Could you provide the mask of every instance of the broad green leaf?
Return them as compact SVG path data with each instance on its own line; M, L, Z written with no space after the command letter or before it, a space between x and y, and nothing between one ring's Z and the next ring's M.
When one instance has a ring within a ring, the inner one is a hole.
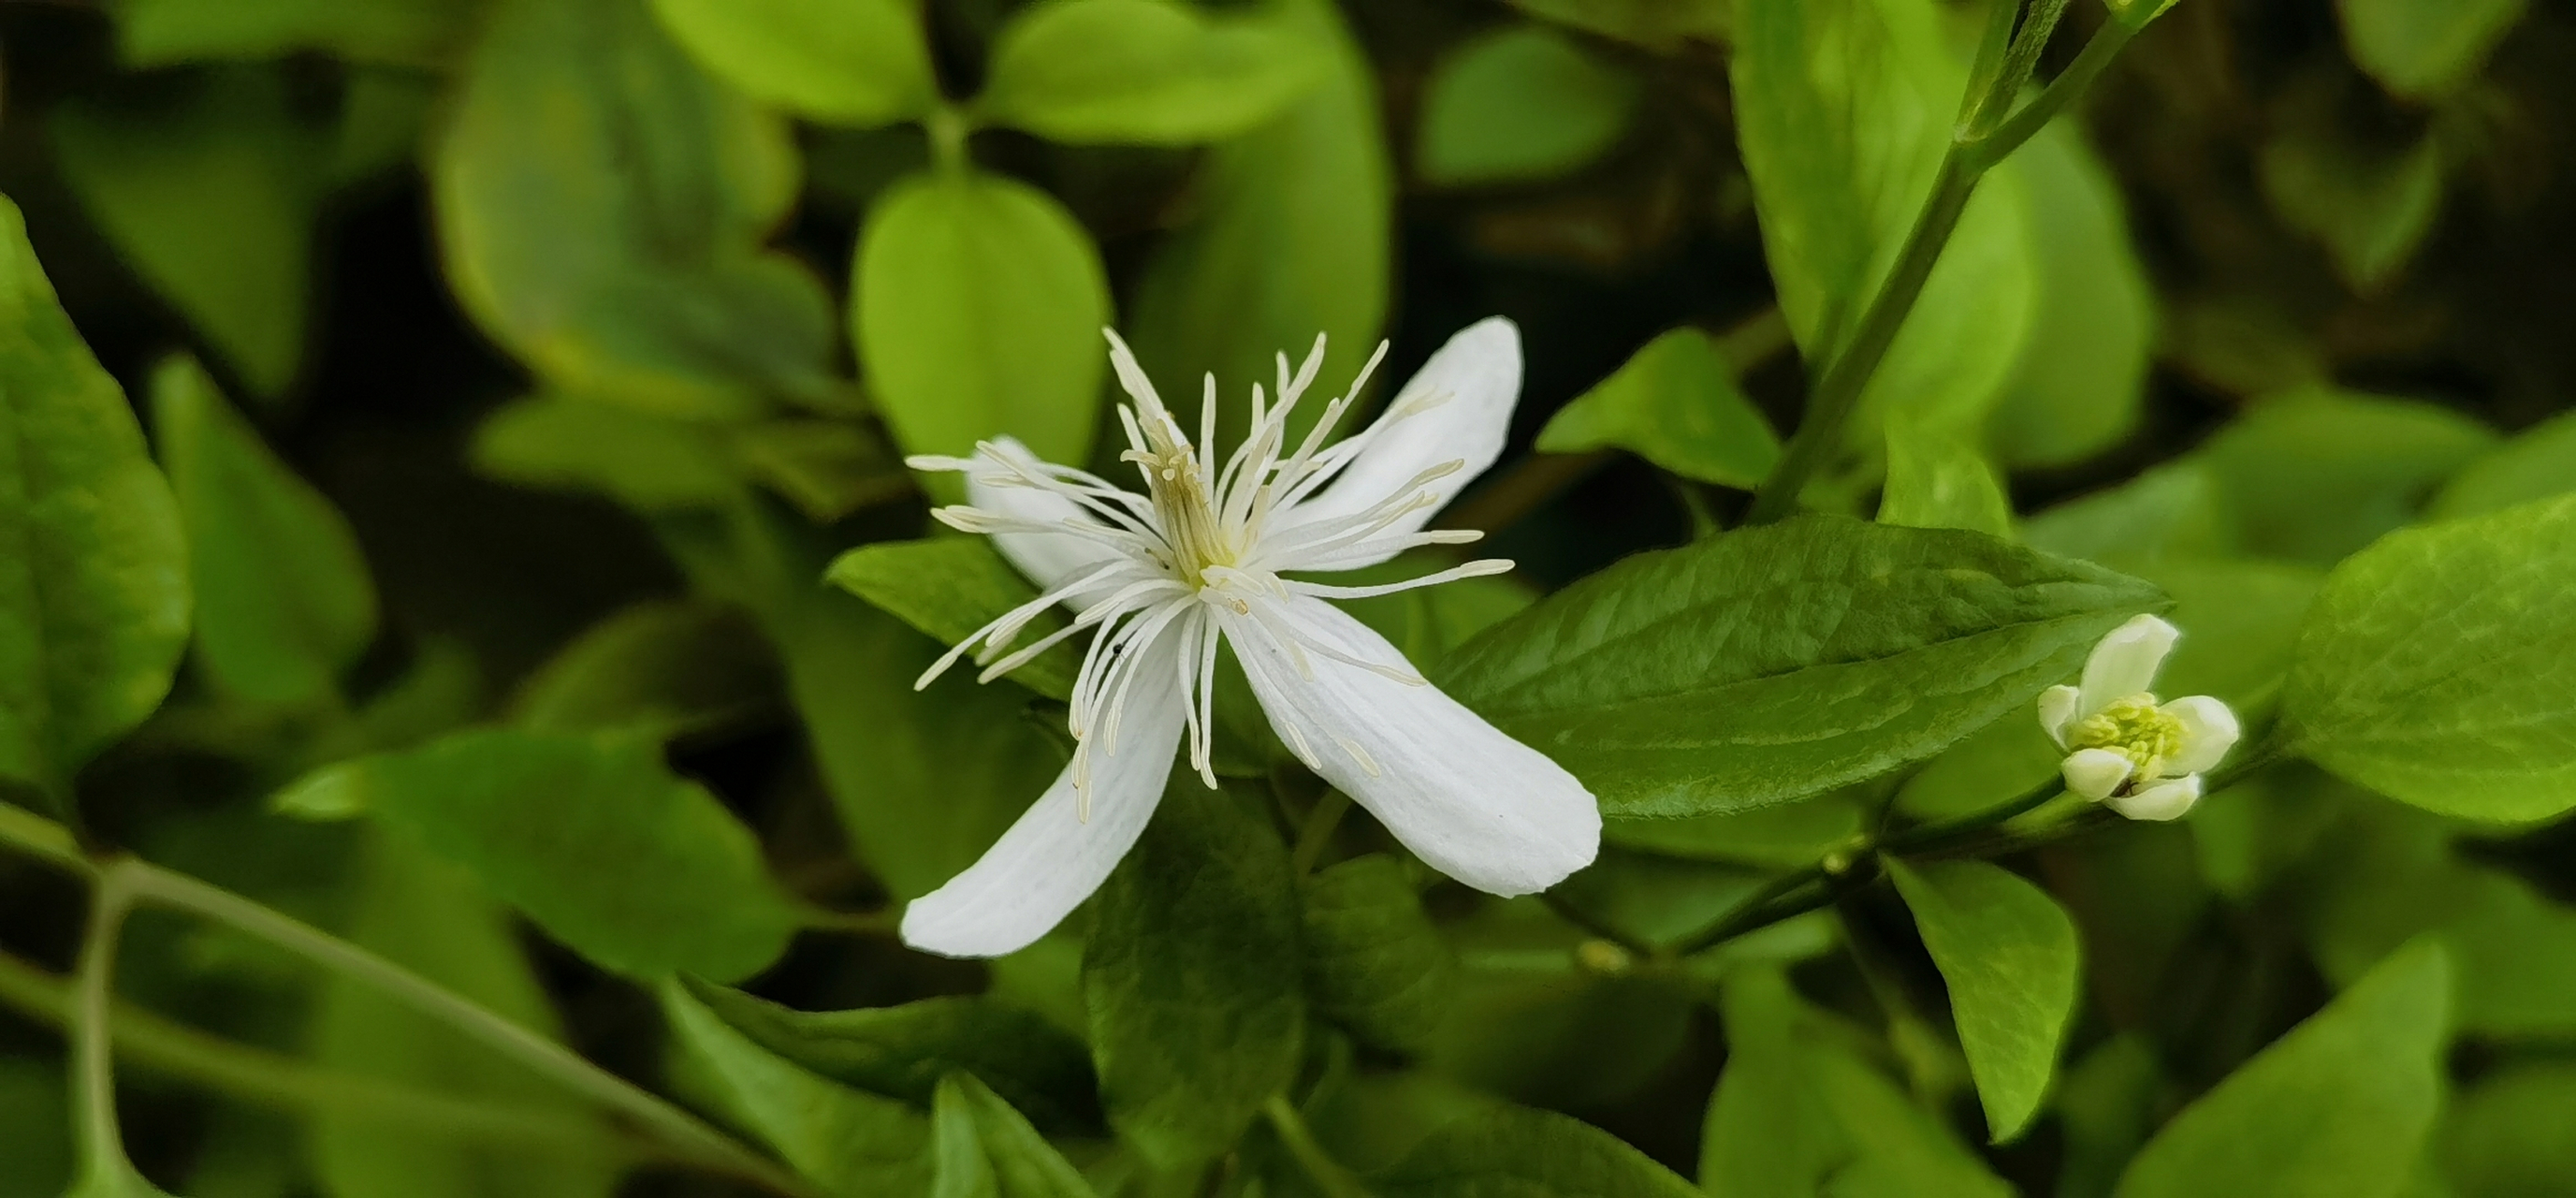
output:
M228 404L196 362L174 357L154 372L153 430L188 539L196 612L198 660L212 684L238 697L276 704L314 704L337 696L340 680L376 637L376 593L354 534L338 511L269 449L256 429Z
M1297 22L1270 16L1225 16L1206 13L1176 0L1040 0L1015 15L997 40L977 110L994 121L1062 142L1182 145L1232 138L1270 122L1316 84L1326 68L1324 46Z
M2439 1099L2450 989L2448 956L2437 942L2421 941L2403 949L2178 1114L2148 1143L2119 1182L2117 1198L2231 1198L2236 1195L2330 1194L2352 1198L2389 1198L2400 1193L2432 1126Z
M1761 808L1678 819L1612 819L1605 822L1602 838L1609 843L1680 858L1792 868L1813 863L1824 851L1858 837L1861 827L1861 808L1846 795L1826 795L1815 799Z
M936 537L917 541L875 543L850 550L834 560L825 575L828 581L870 602L946 646L961 642L991 621L1039 597L1036 589L981 537ZM1079 645L1070 643L1055 647L1006 675L1040 694L1058 700L1069 699L1079 662ZM1028 645L1065 627L1067 620L1052 608L1035 618L1014 645ZM972 667L961 663L960 673Z
M1576 453L1605 448L1622 448L1684 478L1748 490L1765 478L1781 452L1778 437L1741 389L1714 339L1701 330L1686 327L1668 331L1638 350L1619 370L1560 410L1540 433L1535 448L1544 453Z
M734 429L733 449L745 471L817 524L830 524L869 506L915 495L914 479L889 443L874 429L841 419L780 418Z
M2294 127L2263 147L2258 160L2260 181L2271 206L2285 222L2322 243L2343 279L2362 292L2381 291L2403 268L2431 230L2440 211L2444 185L2444 152L2430 135L2403 151L2358 145L2330 128Z
M1304 1010L1298 953L1299 917L1286 851L1246 795L1207 789L1185 775L1176 778L1142 837L1095 898L1082 972L1094 1052L1112 1127L1160 1169L1199 1165L1227 1151L1249 1127L1263 1102L1291 1081L1301 1057Z
M2472 1083L2449 1107L2439 1142L2439 1156L2460 1193L2477 1198L2547 1198L2564 1190L2568 1178L2576 1175L2576 1139L2566 1132L2576 1121L2576 1069L2558 1060L2511 1064Z
M554 389L690 419L734 419L758 413L780 398L827 406L839 403L842 385L831 378L832 310L820 281L797 262L760 245L797 196L797 165L785 125L703 74L634 0L518 0L496 5L449 98L448 120L433 149L430 176L448 279L463 307L489 335L523 359Z
M2466 83L2525 10L2526 0L2337 0L2345 41L2355 62L2393 92L2411 98L2433 99Z
M1330 0L1276 0L1281 19L1328 50L1323 82L1271 122L1211 151L1196 180L1198 218L1169 234L1145 265L1135 293L1130 337L1152 377L1165 383L1178 412L1195 413L1202 375L1213 372L1219 382L1221 443L1240 439L1247 425L1249 388L1272 381L1274 354L1300 356L1320 332L1335 346L1319 387L1333 394L1366 357L1387 313L1393 239L1393 173L1382 132L1376 73ZM1301 430L1320 405L1307 404L1293 423Z
M622 609L580 634L521 684L510 705L510 723L539 733L631 729L663 738L742 718L774 703L779 686L777 667L756 628L738 609L689 601L649 601Z
M1524 1107L1500 1106L1450 1121L1437 1129L1392 1166L1368 1178L1371 1192L1390 1198L1480 1198L1487 1195L1509 1195L1513 1198L1692 1198L1697 1192L1689 1183L1618 1138L1569 1116Z
M1097 1131L1101 1120L1087 1048L1079 1040L1036 1016L981 997L928 998L898 1006L823 1012L799 1011L725 988L684 978L689 994L732 1030L770 1053L829 1080L928 1109L942 1078L966 1074L995 1089L1042 1126L1061 1132Z
M2242 548L2251 553L2328 566L2414 517L2425 494L2497 443L2495 433L2467 417L2429 404L2317 389L2266 399L2206 443L2192 458L2214 473L2225 509L2236 517Z
M1898 807L1921 819L1945 819L1999 806L2058 776L2064 754L2040 727L2035 706L2006 712L1992 723L1964 737L1905 780L1898 794Z
M208 59L269 59L300 51L318 51L357 61L396 64L414 69L439 63L463 36L482 0L127 0L115 6L120 56L131 67L152 67Z
M2135 572L2172 594L2176 606L2166 617L2184 632L2157 680L2157 693L2169 697L2204 694L2223 698L2242 715L2276 699L2290 669L2300 626L2324 580L2323 573L2311 567L2252 560L2178 558L2140 565Z
M495 1014L548 1037L560 1037L556 1016L517 939L511 922L462 868L437 859L398 836L376 835L366 839L350 939L455 991ZM583 1103L549 1080L370 985L334 976L324 986L316 1019L314 1053L327 1066L411 1085L428 1092L481 1101L608 1142ZM313 1124L308 1153L324 1192L339 1198L458 1198L520 1192L604 1198L617 1187L614 1162L550 1147L497 1147L456 1142L421 1129L371 1120L333 1118L326 1106Z
M2056 122L2022 147L2012 159L2030 188L2029 210L2038 268L2033 329L1985 432L1996 457L2009 466L2056 466L2080 461L2111 447L2129 434L2139 419L2156 322L2155 297L2133 245L2117 184L2071 122Z
M914 176L889 189L871 212L859 245L854 278L854 335L880 410L907 453L967 454L979 440L1013 435L1045 461L1085 462L1096 424L1107 350L1098 333L1108 316L1108 290L1097 248L1072 215L1046 194L1003 176L960 170Z
M2001 478L1983 454L1968 439L1898 411L1886 419L1886 479L1876 520L1882 524L1922 528L1952 528L1973 531L2008 540L2013 539L2013 511Z
M1439 669L1443 688L1584 778L1613 816L1683 816L1756 807L1816 794L1931 755L2009 711L2026 709L2042 688L2073 675L2096 639L2130 615L2163 606L2153 587L2089 564L2032 553L1974 533L1900 528L1813 516L1725 534L1679 549L1638 555L1548 597L1465 646Z
M1093 1187L1026 1119L972 1074L952 1074L937 1083L933 1119L933 1151L936 1163L932 1198L1091 1198Z
M2283 707L2306 755L2351 780L2418 807L2475 819L2528 821L2576 807L2576 611L2561 601L2576 581L2576 495L2391 535L2332 571L2302 629Z
M18 208L0 198L0 782L27 786L65 801L71 777L85 762L151 714L166 694L187 637L190 604L184 536L168 484L149 459L139 425L114 380L98 365L63 312L32 253Z
M2164 1078L2154 1042L2139 1032L2122 1032L2101 1043L2067 1070L2054 1102L2064 1149L2056 1193L2061 1198L2109 1198L2122 1170L2155 1129Z
M314 219L321 194L322 137L292 112L285 79L273 69L231 68L211 76L181 104L135 109L69 104L55 110L47 124L61 169L92 219L131 267L195 325L257 394L274 396L292 381L303 353Z
M1427 914L1403 866L1391 857L1370 853L1321 870L1300 887L1308 984L1318 1015L1343 1025L1364 1041L1398 1051L1417 1049L1434 1034L1455 981L1456 960Z
M606 968L644 979L680 970L727 980L753 973L773 961L802 922L801 912L766 873L755 838L706 789L669 774L653 741L628 734L572 735L495 729L459 733L410 752L360 758L306 777L274 800L283 811L369 812L412 834L434 852L471 870L493 895L524 911L550 934ZM568 859L590 863L578 872L563 867Z
M824 122L872 127L922 115L939 100L917 4L906 0L653 0L654 11L671 34L707 67L746 94Z
M717 508L740 495L739 475L710 426L587 399L538 396L512 402L493 411L476 430L470 454L477 468L488 475L525 486L598 492L645 513Z
M1730 31L1732 5L1725 0L1507 0L1528 15L1605 37L1626 41L1660 53L1672 53L1692 44L1723 45Z
M2150 562L2166 556L2220 555L2236 551L2236 533L2217 472L2206 462L2187 459L2145 472L2120 486L2067 501L2031 516L2022 526L2023 538L2030 546L2060 555L2112 562Z
M713 1079L724 1108L799 1171L837 1198L860 1198L925 1192L929 1182L929 1120L906 1104L829 1081L771 1053L734 1030L675 981L665 981L658 993L678 1049Z
M2444 518L2483 514L2576 489L2576 414L2563 414L2526 430L2475 460L2457 473L2436 497L2427 515Z
M1506 25L1456 48L1437 65L1426 85L1415 158L1417 172L1429 183L1456 186L1551 178L1572 172L1599 158L1626 133L1638 106L1640 88L1636 78L1556 32L1534 25Z
M2076 930L2070 918L2045 891L2005 869L1980 861L1934 862L1916 868L1891 859L1889 869L1948 988L1954 1021L1995 1143L2017 1139L2027 1128L2048 1088L2077 998L2081 970Z

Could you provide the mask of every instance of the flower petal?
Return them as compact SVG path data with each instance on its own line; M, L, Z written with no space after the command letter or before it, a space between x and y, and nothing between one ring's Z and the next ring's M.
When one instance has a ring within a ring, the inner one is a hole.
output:
M2129 757L2108 749L2092 748L2078 751L2066 757L2062 764L2062 775L2068 790L2090 800L2103 801L2129 779L2134 767Z
M991 533L992 542L1001 554L1043 591L1051 589L1076 572L1117 556L1117 550L1080 536L1017 532ZM1049 522L1072 520L1098 524L1097 519L1066 496L1036 487L997 484L987 479L1009 476L1001 467L979 457L967 474L967 494L972 506L994 513ZM1002 436L991 443L995 452L1034 468L1041 461L1017 439ZM1078 609L1101 596L1084 593L1068 601L1067 606Z
M901 924L903 940L916 949L951 957L993 957L1013 952L1039 939L1093 892L1135 843L1161 799L1184 725L1185 708L1178 683L1178 637L1167 633L1149 647L1124 710L1115 753L1096 753L1091 762L1089 820L1082 820L1070 763L1037 802L972 866L905 909Z
M2118 796L2105 800L2105 804L2124 817L2134 820L2163 822L2179 818L2195 805L2201 794L2201 778L2196 774L2168 780L2145 787L2133 794Z
M1463 467L1422 487L1437 500L1409 513L1369 537L1368 544L1389 543L1383 553L1343 552L1335 555L1329 569L1351 569L1385 560L1401 550L1400 539L1423 528L1434 514L1496 460L1504 445L1522 381L1522 357L1517 327L1500 316L1485 319L1454 335L1389 403L1372 438L1334 480L1316 494L1273 517L1272 529L1279 532L1357 515L1404 493L1405 487L1425 471L1453 460ZM1406 412L1408 404L1421 404L1436 396L1446 396L1427 408Z
M2078 688L2059 684L2043 692L2038 701L2038 712L2041 726L2059 748L2064 749L2068 732L2081 717L2082 696Z
M2088 657L2081 680L2082 705L2080 718L2094 714L2115 700L2150 691L2157 672L2179 634L2173 625L2153 615L2139 615L2115 629L2099 642Z
M2183 729L2180 747L2164 767L2169 774L2196 774L2215 768L2241 736L2241 729L2236 715L2226 703L2211 696L2189 696L2164 704L2159 710L2178 721Z
M1320 775L1372 812L1409 849L1440 871L1480 890L1507 896L1542 891L1594 860L1602 824L1597 801L1573 776L1541 753L1512 739L1431 685L1402 682L1318 652L1314 646L1411 673L1398 650L1358 621L1322 600L1300 596L1273 602L1262 615L1292 626L1309 647L1296 648L1260 616L1226 615L1226 631L1274 728Z

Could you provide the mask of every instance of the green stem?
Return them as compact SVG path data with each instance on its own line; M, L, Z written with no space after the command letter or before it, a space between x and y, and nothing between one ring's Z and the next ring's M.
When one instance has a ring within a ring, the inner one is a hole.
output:
M1370 1198L1369 1191L1321 1146L1296 1108L1281 1095L1274 1094L1264 1104L1263 1111L1274 1132L1318 1192L1328 1198Z
M1309 811L1301 826L1292 856L1293 875L1301 878L1311 873L1330 843L1334 831L1352 804L1350 798L1338 789L1328 789Z
M115 1098L110 1028L114 961L123 924L135 901L128 870L114 865L101 873L93 893L89 922L76 968L74 1004L69 1012L75 1123L82 1177L90 1179L127 1178L135 1172L123 1148Z
M65 826L0 800L0 843L18 848L32 856L70 872L89 878L97 873L96 868L81 851L74 837Z
M2066 793L2060 779L2054 777L2007 803L1949 821L1927 825L1888 839L1878 846L1878 851L1901 855L1935 849L1955 839L1983 832L2044 806Z
M974 117L962 108L942 103L923 116L923 125L930 147L933 164L943 174L961 174L972 167L967 144L975 125Z
M2137 31L2116 20L2105 22L2070 65L2043 90L2042 94L1977 141L1974 150L1981 164L1989 166L2006 158L2086 92L2135 35Z

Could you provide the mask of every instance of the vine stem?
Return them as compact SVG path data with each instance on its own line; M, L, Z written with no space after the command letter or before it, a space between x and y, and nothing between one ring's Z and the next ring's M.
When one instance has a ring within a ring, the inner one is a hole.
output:
M122 1192L127 1186L106 1184L100 1179L129 1179L136 1175L123 1145L116 1107L110 1034L110 1006L113 990L113 966L123 924L135 901L128 874L112 869L103 872L93 890L89 921L76 967L74 1002L70 1017L75 1124L81 1178L102 1190ZM76 1183L74 1193L90 1187Z
M1282 1095L1274 1094L1264 1103L1263 1112L1272 1129L1316 1189L1327 1198L1370 1198L1369 1191L1322 1147L1296 1108Z

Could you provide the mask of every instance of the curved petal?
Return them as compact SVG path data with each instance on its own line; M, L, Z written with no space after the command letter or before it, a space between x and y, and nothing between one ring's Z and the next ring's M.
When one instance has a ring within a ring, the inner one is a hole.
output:
M1319 599L1301 596L1272 604L1263 615L1290 623L1308 645L1295 648L1260 617L1227 614L1226 631L1274 728L1320 775L1372 812L1409 849L1446 875L1490 893L1509 896L1544 890L1593 861L1602 823L1597 802L1579 781L1548 757L1506 735L1431 685L1396 680L1318 652L1318 643L1338 653L1411 673L1397 649L1355 619Z
M1117 550L1079 536L1016 532L991 533L992 542L1001 554L1043 591L1051 589L1078 571L1118 556ZM1050 522L1067 520L1098 521L1071 499L1040 488L997 484L988 479L1009 477L1002 468L979 458L966 473L968 501L973 506L994 513ZM991 443L994 452L1033 467L1041 461L1017 439L1002 436ZM1068 600L1067 606L1078 610L1101 596L1085 592Z
M2113 630L2090 653L2081 678L2082 717L2094 714L2113 701L2152 690L2153 679L2179 634L2173 625L2154 615L2139 615Z
M1283 531L1358 515L1399 495L1426 470L1454 460L1464 464L1457 470L1422 486L1437 500L1409 513L1370 536L1369 543L1388 542L1383 553L1340 551L1326 568L1351 569L1385 560L1401 550L1401 538L1421 530L1435 514L1497 459L1505 443L1522 380L1522 357L1517 327L1500 316L1485 319L1454 335L1388 404L1371 439L1333 481L1311 497L1273 516L1273 529Z
M2185 814L2195 805L2201 794L2201 780L2197 774L2155 783L2130 795L2116 796L2104 802L2116 812L2128 819L2159 822L2173 820Z
M1185 709L1178 682L1178 637L1167 632L1148 648L1124 711L1116 751L1093 757L1088 821L1081 818L1070 764L1039 799L973 866L906 908L900 925L904 942L917 949L950 957L990 957L1011 953L1037 940L1092 894L1134 844L1159 803L1182 735Z
M2176 753L2163 767L2168 774L2196 774L2215 768L2241 736L2241 729L2237 717L2226 703L2211 696L2189 696L2164 704L2159 711L2177 720L2182 729L2181 744Z
M2061 750L2065 747L2067 733L2081 717L2080 710L2082 701L2080 689L2072 686L2060 685L2048 688L2038 699L2038 711L2041 727Z
M2129 779L2134 767L2129 758L2113 750L2094 748L2080 750L2066 757L2062 764L2062 775L2068 790L2090 800L2103 801Z

